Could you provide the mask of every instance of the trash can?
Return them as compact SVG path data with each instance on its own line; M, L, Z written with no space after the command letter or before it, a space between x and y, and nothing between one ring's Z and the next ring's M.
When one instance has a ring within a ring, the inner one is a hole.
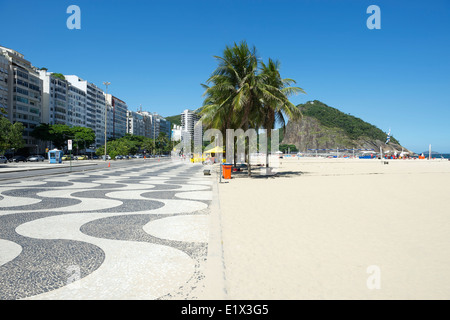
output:
M222 174L224 179L231 179L231 175L232 165L230 164L224 163L222 166Z

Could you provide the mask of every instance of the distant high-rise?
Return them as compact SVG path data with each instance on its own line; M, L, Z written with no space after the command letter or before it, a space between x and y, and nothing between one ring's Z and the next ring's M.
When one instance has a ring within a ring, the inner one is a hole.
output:
M202 133L203 135L202 127L197 125L201 117L194 112L194 111L187 109L181 113L181 140L184 141L187 139L190 139L190 141L194 141L197 145L198 143L202 144ZM197 129L200 134L198 137L193 134Z
M159 135L160 131L164 133L168 139L171 139L171 122L166 119L157 113L153 113L145 111L140 110L135 113L142 117L143 125L143 136L153 139L156 139ZM134 112L130 115L133 116Z
M119 138L124 137L127 131L127 113L128 107L126 103L118 98L110 94L106 94L106 99L108 104L111 105L112 115L112 134L113 138Z
M127 113L127 133L132 135L145 136L145 116L141 113L128 110Z

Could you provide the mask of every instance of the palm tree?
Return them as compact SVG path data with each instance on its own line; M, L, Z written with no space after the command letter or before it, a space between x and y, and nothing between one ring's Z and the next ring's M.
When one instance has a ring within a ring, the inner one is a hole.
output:
M206 82L213 86L203 85L206 90L204 94L206 97L203 105L199 112L202 117L202 121L207 127L221 130L224 135L226 129L240 129L247 130L250 126L250 115L255 107L258 105L258 95L256 87L260 84L257 77L258 63L255 46L251 50L246 42L242 42L238 45L235 43L233 47L226 46L223 52L223 57L215 56L219 63L219 65ZM251 174L251 169L249 165L249 174Z
M270 57L268 63L261 62L261 73L268 90L272 91L273 95L277 97L277 99L271 99L264 104L263 118L262 123L268 134L268 141L270 141L271 135L271 129L275 129L275 124L281 124L284 131L286 126L286 120L298 120L302 115L300 109L294 105L289 100L290 96L301 93L306 94L306 93L302 88L291 86L292 84L296 84L296 81L288 78L284 79L281 76L279 71L280 67L280 63L278 60L274 61ZM266 157L266 166L269 166L268 161L268 150L267 148Z
M223 56L214 56L218 61L218 66L207 81L207 85L202 85L205 89L203 106L199 109L199 113L202 117L201 119L207 128L215 128L220 130L225 134L225 129L241 129L245 131L251 128L256 129L261 127L272 129L277 121L285 124L285 116L294 118L298 116L298 109L290 103L287 97L294 93L303 92L302 89L289 86L296 81L289 79L282 79L279 74L279 62L271 61L266 65L259 60L255 47L251 48L244 41L231 47L227 46L223 52ZM251 176L250 156L248 154L248 171Z

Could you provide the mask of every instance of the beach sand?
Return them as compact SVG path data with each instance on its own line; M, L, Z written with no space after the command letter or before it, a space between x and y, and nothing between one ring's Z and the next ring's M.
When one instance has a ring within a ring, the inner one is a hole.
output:
M295 158L282 160L278 177L237 177L218 184L220 234L222 247L223 277L221 281L225 299L269 299L450 299L450 161L432 160L389 160L389 165L380 160Z

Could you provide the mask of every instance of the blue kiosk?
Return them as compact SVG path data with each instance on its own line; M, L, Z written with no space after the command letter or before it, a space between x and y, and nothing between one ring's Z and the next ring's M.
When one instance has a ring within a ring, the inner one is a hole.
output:
M62 161L63 151L55 149L49 151L48 154L49 163L62 163Z

